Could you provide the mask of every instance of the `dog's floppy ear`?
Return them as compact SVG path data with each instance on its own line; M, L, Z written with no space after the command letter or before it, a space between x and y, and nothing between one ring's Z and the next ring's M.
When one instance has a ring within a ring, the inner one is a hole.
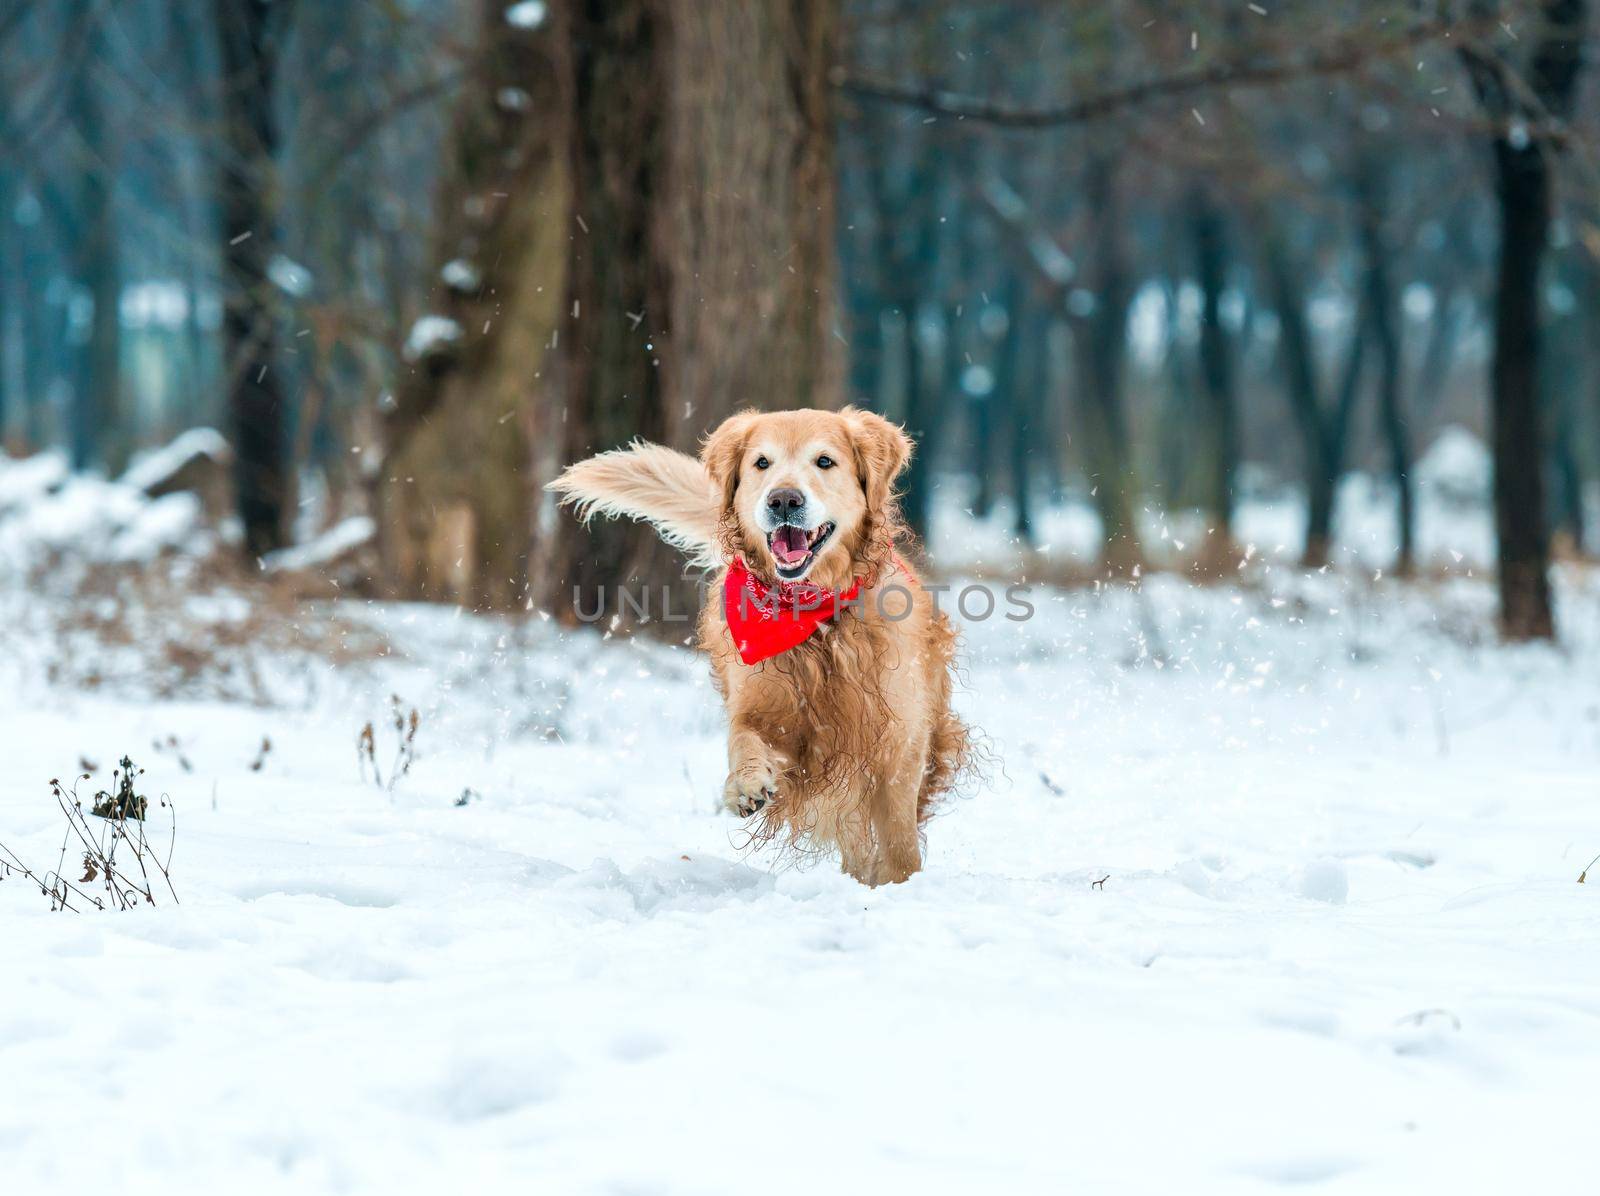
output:
M840 412L849 425L858 471L870 511L881 511L887 506L894 481L908 464L913 448L911 440L899 426L874 413L848 406Z
M756 413L745 411L728 417L707 437L702 447L701 460L721 498L721 509L725 511L732 505L739 479L741 459L745 451L750 431L756 418Z

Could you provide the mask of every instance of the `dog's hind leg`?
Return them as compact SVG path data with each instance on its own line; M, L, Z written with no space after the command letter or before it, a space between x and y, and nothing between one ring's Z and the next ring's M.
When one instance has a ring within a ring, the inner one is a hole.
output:
M918 816L919 796L927 766L928 738L925 734L914 741L914 746L897 757L894 770L882 780L872 796L871 813L878 853L872 884L901 883L922 868Z
M872 885L876 883L876 854L870 833L863 827L860 834L851 834L840 839L841 870L863 884Z

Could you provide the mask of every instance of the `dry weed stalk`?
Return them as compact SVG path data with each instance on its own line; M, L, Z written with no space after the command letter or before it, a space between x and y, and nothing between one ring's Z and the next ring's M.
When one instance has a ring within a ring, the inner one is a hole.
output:
M113 777L113 792L98 790L86 815L77 785L91 777L86 772L75 779L70 789L54 778L49 785L66 823L57 867L42 874L28 866L11 850L0 842L0 881L16 875L37 886L55 911L79 912L88 907L127 910L141 904L156 905L154 876L158 876L176 905L178 901L170 873L176 830L174 803L164 794L156 801L169 812L169 847L163 860L145 833L149 799L136 793L133 779L142 774L125 755ZM65 873L69 848L81 856L82 876L73 882ZM103 889L103 897L86 885Z
M364 781L370 768L374 784L392 794L399 780L409 773L415 758L415 740L420 724L419 710L413 706L408 713L401 698L392 693L390 720L396 739L395 755L389 771L389 781L385 784L377 759L377 737L373 720L369 720L357 735L358 763Z

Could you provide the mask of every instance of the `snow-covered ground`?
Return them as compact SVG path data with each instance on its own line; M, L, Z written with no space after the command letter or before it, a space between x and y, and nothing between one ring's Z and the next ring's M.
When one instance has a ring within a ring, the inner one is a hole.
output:
M501 1183L536 1192L1253 1192L1306 1183L1348 1192L1578 1191L1590 1169L1591 1100L1600 1070L1600 888L1574 882L1600 846L1600 579L1574 569L1560 574L1562 647L1505 649L1492 644L1490 589L1474 577L1403 587L1364 572L1301 576L1265 545L1240 586L1197 588L1158 574L1138 590L1035 592L1035 619L969 624L963 710L993 743L992 773L930 824L926 870L902 887L865 890L823 863L804 868L743 851L737 820L719 812L722 719L702 661L689 651L429 608L339 603L277 617L254 589L148 599L111 584L64 603L16 571L0 579L0 618L12 633L0 667L0 844L54 867L62 828L46 782L130 752L178 811L173 904L127 913L56 914L19 879L0 882L0 1173L14 1191L425 1192ZM385 782L392 770L391 694L419 710L415 766L390 789L360 775L356 737L372 719Z

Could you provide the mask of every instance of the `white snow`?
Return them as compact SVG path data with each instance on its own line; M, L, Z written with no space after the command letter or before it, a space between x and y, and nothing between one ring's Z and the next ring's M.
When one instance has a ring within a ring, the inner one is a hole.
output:
M133 461L120 480L125 484L142 491L148 491L173 477L185 465L197 457L206 456L223 463L232 459L232 449L223 435L214 428L196 427L184 431L163 447L136 454Z
M0 515L11 515L61 487L71 474L66 455L54 450L19 459L13 459L0 452Z
M435 314L428 314L420 317L415 321L407 336L403 349L403 357L410 362L415 362L460 340L462 336L462 330L459 324L450 318Z
M1473 433L1457 424L1443 429L1416 463L1415 471L1419 486L1432 489L1439 499L1459 504L1486 503L1490 496L1493 478L1493 463L1488 447Z
M927 869L905 886L868 891L821 863L806 868L742 850L738 822L716 809L725 764L721 711L701 659L687 650L424 606L340 603L273 612L251 591L202 591L173 612L123 591L72 599L109 629L96 641L0 554L0 617L14 634L0 665L5 741L0 843L54 868L62 830L45 783L91 761L100 785L126 750L179 811L172 873L181 903L127 913L55 914L18 879L0 882L0 1151L9 1188L28 1193L93 1182L114 1191L415 1192L497 1184L550 1192L1064 1191L1242 1193L1307 1183L1342 1192L1583 1190L1600 1045L1596 885L1574 882L1600 844L1600 580L1577 568L1558 571L1562 649L1494 647L1491 587L1465 575L1407 588L1354 570L1305 577L1262 550L1241 586L1198 588L1159 574L1138 590L1036 591L1033 621L969 624L961 708L993 741L991 774L929 825ZM385 780L392 770L391 693L420 710L416 765L389 791L358 775L356 733L372 719ZM172 655L166 641L223 645L203 672L148 672ZM355 659L329 665L330 641Z
M511 5L505 12L505 18L509 24L520 29L531 30L540 27L546 19L547 6L544 0L519 0L519 2Z
M528 111L532 105L532 96L525 90L518 87L503 87L496 92L496 103L503 111L520 113Z
M369 516L350 516L312 540L267 554L262 561L263 570L269 573L305 570L327 565L372 540L376 533L376 524Z
M476 265L465 259L457 258L449 261L441 269L441 279L454 290L468 293L476 291L482 283L481 273Z
M75 563L147 563L166 550L203 554L214 546L214 538L206 528L202 504L193 494L176 493L152 501L134 487L90 476L69 475L63 483L8 512L0 505L0 565L17 569L44 564L53 557L69 558Z
M269 279L287 295L293 298L302 298L310 294L314 286L314 279L309 269L280 253L272 256L268 263L267 272Z

